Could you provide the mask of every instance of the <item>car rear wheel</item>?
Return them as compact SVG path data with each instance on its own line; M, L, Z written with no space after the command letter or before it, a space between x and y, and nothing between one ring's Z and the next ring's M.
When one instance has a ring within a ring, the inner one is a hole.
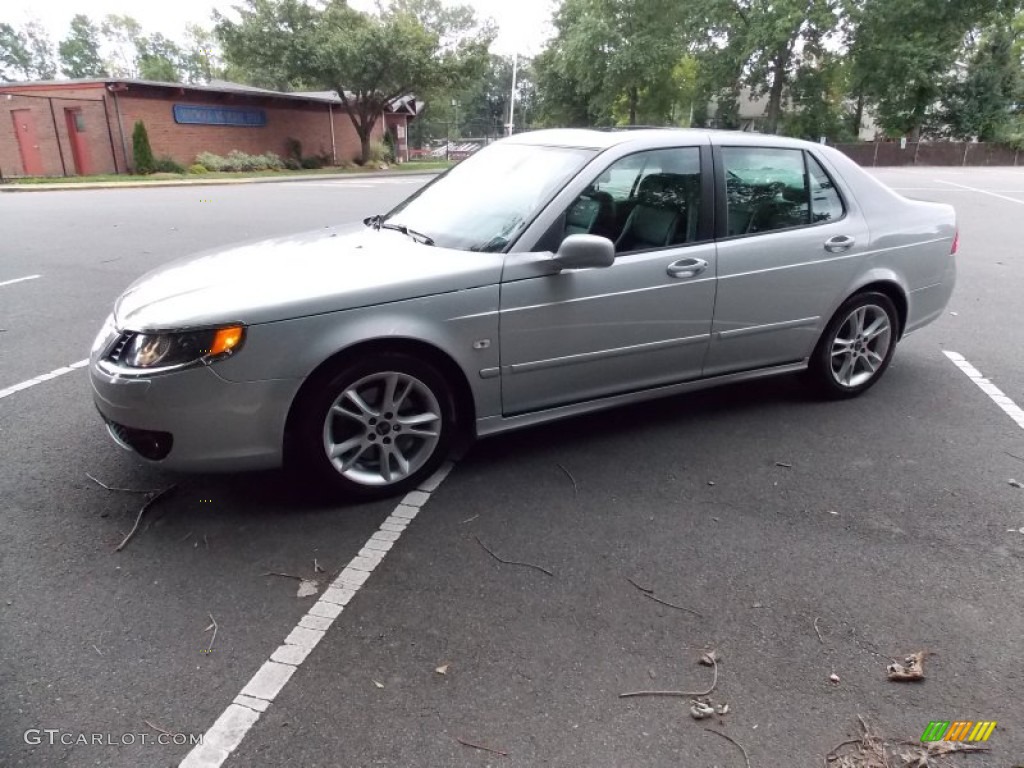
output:
M440 465L446 455L454 430L454 400L442 375L429 364L403 354L380 354L341 368L310 394L301 407L295 438L295 447L302 469L309 470L321 484L352 497L365 499L386 497L414 488Z
M875 384L887 369L894 353L898 336L898 315L892 300L882 293L866 292L851 297L837 310L822 336L811 358L809 371L812 383L824 395L835 398L847 398L859 395Z

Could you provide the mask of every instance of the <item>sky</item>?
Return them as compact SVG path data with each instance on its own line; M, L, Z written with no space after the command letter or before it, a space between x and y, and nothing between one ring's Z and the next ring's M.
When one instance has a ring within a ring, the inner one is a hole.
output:
M66 34L71 17L77 13L85 13L95 21L108 14L128 14L137 19L146 32L161 32L169 37L180 38L187 22L197 22L209 27L211 13L215 9L227 12L235 0L71 0L1 0L0 5L0 21L19 26L37 17L48 30L55 43ZM539 54L544 42L554 0L460 0L476 9L478 16L493 18L499 28L499 35L491 49L495 54L509 55L515 52L525 55ZM374 8L375 0L348 0L351 6L364 10Z

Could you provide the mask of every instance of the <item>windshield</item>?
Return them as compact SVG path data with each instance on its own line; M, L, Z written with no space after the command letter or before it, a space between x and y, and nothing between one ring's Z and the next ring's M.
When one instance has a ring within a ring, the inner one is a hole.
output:
M486 148L460 163L443 176L395 208L385 219L389 224L400 225L429 237L439 246L463 250L498 252L502 250L530 223L541 207L579 171L594 155L593 151L584 149L498 143Z

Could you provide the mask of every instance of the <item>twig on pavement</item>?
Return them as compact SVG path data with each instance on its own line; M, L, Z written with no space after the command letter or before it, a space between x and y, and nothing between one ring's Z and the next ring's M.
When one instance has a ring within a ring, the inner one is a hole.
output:
M713 692L717 684L718 670L716 658L711 659L714 669L713 680L711 686L705 691L696 692L684 691L675 691L649 690L628 692L619 694L619 698L643 696L660 696L683 697L697 697L709 695Z
M130 541L137 531L142 518L145 513L150 506L163 496L174 490L176 486L173 484L165 488L155 492L148 492L150 495L140 509L132 528L119 545L115 549L116 552L122 551L129 541Z
M96 651L98 655L103 656L103 654L98 647L94 644L92 646Z
M733 744L740 749L744 757L747 768L751 768L751 765L749 757L744 747L738 742L731 737L719 731L709 727L705 727L705 730L713 733L725 739Z
M702 614L695 610L669 602L657 597L654 595L647 592L641 593L646 597L654 601L671 608L693 614L699 617L703 617Z
M671 608L691 613L699 617L703 617L702 614L695 610L669 602L653 595L654 590L651 588L644 587L629 577L625 579L646 597L654 601Z
M541 566L530 563L503 559L486 546L479 537L475 537L478 544L495 559L499 562L503 564L522 566L532 568L542 572L551 577L555 575L549 570Z
M822 635L818 627L818 623L821 617L817 617L814 619L813 626L815 631L818 637L819 642L823 644L823 640Z
M458 737L454 737L456 741L461 744L468 747L487 752L501 756L508 756L508 753L500 750L468 741Z
M179 735L168 731L168 730L157 725L148 720L143 720L144 723L152 729L159 732L164 735L171 736Z
M214 642L217 634L218 628L217 623L212 614L208 613L212 623L204 631L208 631L211 629L214 631L207 649L207 651L212 651Z
M1024 462L1024 458L1021 457L1009 452L1004 451L1005 454L1009 456L1018 460Z
M303 577L287 573L281 572L266 572L262 575L267 576L274 576L294 579L302 581L305 580Z
M635 581L629 577L625 579L637 589L643 593L648 594L653 593L654 590L651 588L644 587L639 584Z
M85 473L86 477L106 490L142 494L149 494L156 493L158 489L145 490L114 486L110 486L88 473Z
M578 486L576 481L572 474L560 463L555 463L559 468L570 480L572 484L574 492L574 497L578 495Z

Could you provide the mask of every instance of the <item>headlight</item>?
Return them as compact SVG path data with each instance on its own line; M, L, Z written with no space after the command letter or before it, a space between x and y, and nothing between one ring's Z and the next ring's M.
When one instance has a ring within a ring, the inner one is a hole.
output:
M124 344L117 345L112 362L125 367L150 370L170 370L200 363L209 363L229 356L240 349L246 332L242 325L223 328L194 331L150 334L146 333L129 334Z

